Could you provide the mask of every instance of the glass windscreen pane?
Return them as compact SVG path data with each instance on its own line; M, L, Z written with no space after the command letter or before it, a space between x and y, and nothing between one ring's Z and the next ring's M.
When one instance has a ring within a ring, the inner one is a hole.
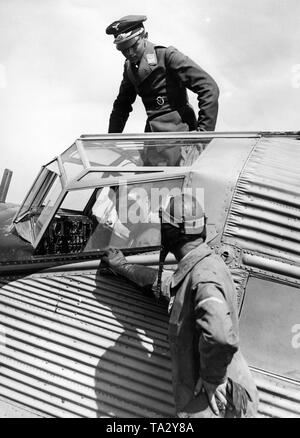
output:
M57 200L62 191L62 186L60 178L59 168L57 162L53 162L49 167L49 169L47 165L47 174L45 179L42 185L42 189L39 191L38 195L34 201L31 211L33 229L35 239L41 230L41 229L44 224L48 219L51 214Z
M75 144L74 144L61 155L62 162L66 173L67 179L70 180L77 177L76 176L84 169L84 166L80 157L79 153Z
M28 211L33 201L44 181L48 171L44 168L45 169L42 169L36 180L30 190L20 210L16 219L17 220L26 212Z
M164 166L191 166L199 157L206 145L205 141L185 140L175 139L177 140L166 140L128 141L124 140L120 141L93 140L85 140L81 142L86 155L89 162L90 166L116 166L123 167Z
M22 238L31 243L33 243L45 222L48 218L59 196L62 191L62 187L59 168L56 159L41 171L23 205L15 221L15 225L18 233Z
M180 194L182 190L183 178L177 178L164 181L153 181L134 183L118 186L114 185L90 189L73 190L68 192L45 234L38 248L39 254L54 254L99 251L112 247L123 249L136 248L148 248L160 245L160 232L159 207L166 202L167 196Z
M83 214L85 208L95 189L91 188L92 189L88 189L76 190L68 192L63 201L60 207L59 212L63 214L65 211L72 212L80 214Z

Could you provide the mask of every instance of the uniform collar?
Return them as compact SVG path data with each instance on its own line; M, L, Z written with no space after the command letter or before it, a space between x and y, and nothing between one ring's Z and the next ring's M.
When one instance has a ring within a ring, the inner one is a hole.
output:
M153 71L157 64L157 57L155 49L155 45L149 41L147 41L147 42L144 53L141 59L138 70L137 72L134 72L132 68L130 63L128 61L128 68L130 72L131 77L134 77L135 83L136 81L138 85L139 84L145 80L151 73Z
M179 261L177 269L174 273L172 278L171 285L172 288L176 287L193 268L197 263L212 253L211 249L206 243L202 243L196 248L192 250L187 254Z

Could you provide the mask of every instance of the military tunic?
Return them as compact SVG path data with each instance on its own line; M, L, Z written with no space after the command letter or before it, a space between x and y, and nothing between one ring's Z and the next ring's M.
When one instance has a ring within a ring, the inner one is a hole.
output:
M163 293L170 300L169 336L172 364L174 394L177 413L181 417L215 417L208 405L206 397L203 393L194 398L193 392L199 376L209 383L220 384L228 377L244 387L251 397L248 407L247 416L256 416L258 396L254 381L247 365L239 348L239 335L237 309L235 288L229 270L221 258L213 253L207 244L203 244L191 251L178 263L178 267L172 277L166 276L163 282ZM227 411L223 416L230 417L234 412Z
M189 130L214 131L218 112L218 105L219 89L213 78L194 62L175 48L155 45L148 41L138 68L134 67L127 59L125 62L123 76L118 95L113 105L109 123L109 133L121 133L124 128L137 95L141 97L147 113L147 120L145 131L185 131ZM197 94L198 98L199 113L197 121L194 112L188 101L187 88Z
M199 377L210 384L219 385L228 382L226 394L230 400L227 406L220 406L220 417L257 416L258 394L253 378L240 350L239 341L238 319L235 287L229 270L219 255L214 254L206 243L202 243L188 252L178 263L177 269L174 273L163 271L161 286L162 295L169 303L169 339L172 364L172 377L176 412L178 417L199 418L216 417L208 403L207 395L201 391L195 398L194 391ZM119 250L109 250L113 253L107 259L107 263L112 267L114 272L124 276L148 292L157 293L158 273L156 269L145 266L128 263ZM241 398L245 396L248 400L246 412L240 412L242 408Z

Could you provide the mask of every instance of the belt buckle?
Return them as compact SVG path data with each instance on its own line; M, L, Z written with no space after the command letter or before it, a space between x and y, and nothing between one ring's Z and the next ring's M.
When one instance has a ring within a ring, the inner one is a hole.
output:
M160 106L162 106L165 102L164 98L162 96L158 96L156 99L157 104Z

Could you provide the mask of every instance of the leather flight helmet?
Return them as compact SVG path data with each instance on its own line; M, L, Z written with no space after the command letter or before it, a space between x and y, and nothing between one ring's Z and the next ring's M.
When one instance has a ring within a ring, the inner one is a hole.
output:
M202 233L205 227L206 217L203 208L198 200L191 193L183 191L180 195L171 196L167 198L165 205L161 210L161 218L162 224L168 224L174 227L179 228L182 233L188 235L198 235Z

